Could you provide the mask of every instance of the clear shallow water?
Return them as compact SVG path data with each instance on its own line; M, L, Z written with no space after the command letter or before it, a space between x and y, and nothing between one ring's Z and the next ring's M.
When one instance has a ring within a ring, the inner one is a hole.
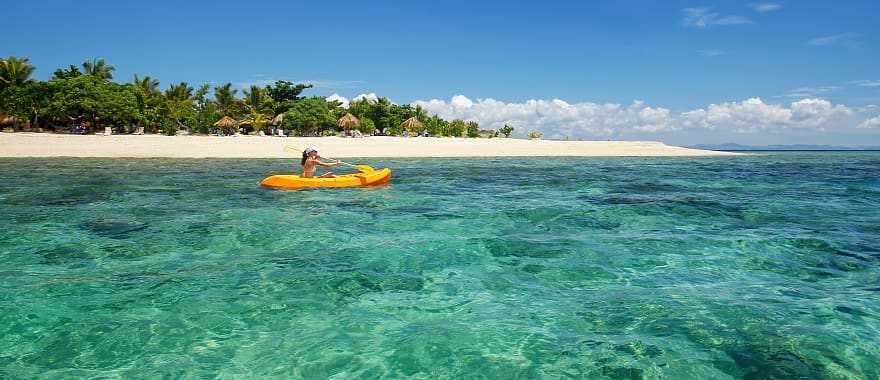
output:
M395 168L392 184L382 188L279 192L256 187L265 175L284 171L292 161L250 160L0 159L0 377L211 376L494 378L559 377L656 378L878 378L880 365L880 153L787 153L748 157L681 159L676 158L371 160L370 164Z

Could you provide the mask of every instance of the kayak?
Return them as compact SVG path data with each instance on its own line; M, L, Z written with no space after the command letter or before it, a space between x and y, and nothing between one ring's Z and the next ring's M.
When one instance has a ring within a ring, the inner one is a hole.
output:
M315 188L328 187L356 187L380 185L389 182L391 175L391 170L387 168L368 172L362 172L353 174L341 175L334 178L304 178L297 175L275 175L268 177L261 181L260 186L268 188L281 189Z

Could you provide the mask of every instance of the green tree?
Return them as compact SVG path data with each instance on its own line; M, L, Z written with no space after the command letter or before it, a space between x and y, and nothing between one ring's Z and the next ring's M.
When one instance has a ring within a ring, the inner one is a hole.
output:
M29 81L32 74L33 74L34 68L29 62L28 58L18 58L14 56L10 56L0 61L0 90L10 87L21 85Z
M528 138L531 139L539 139L542 137L542 133L538 131L530 131L528 134Z
M428 114L426 110L420 105L417 105L413 110L413 116L417 117L417 118L420 122L425 123L428 119Z
M501 134L504 135L505 138L509 138L512 133L514 129L513 127L506 124L504 124L504 126L497 131Z
M466 129L466 125L464 121L459 119L454 119L450 124L448 130L449 136L458 137L462 137Z
M289 110L285 114L283 125L284 129L292 129L302 136L317 134L321 135L323 131L332 128L336 122L330 109L327 101L322 97L310 97L294 102Z
M165 91L165 95L166 99L173 100L191 100L193 96L193 88L185 82L182 82L178 84L173 84Z
M159 87L160 83L158 80L154 79L149 76L145 76L143 79L139 78L137 74L135 74L132 83L138 88L142 90L145 94L150 95L155 95L160 93ZM71 69L79 70L75 67L71 65Z
M475 138L480 136L479 124L475 121L470 121L466 123L466 133L467 137L471 138Z
M392 114L392 104L388 98L383 97L378 99L375 103L371 104L369 117L373 120L378 131L382 133L389 133L389 129L398 126L404 120L399 117ZM363 100L368 102L370 100Z
M51 86L47 82L37 81L30 81L6 89L0 92L0 110L1 110L22 120L28 120L31 126L37 127L41 125L42 117L48 113L52 92Z
M236 101L236 94L237 90L232 88L232 83L227 83L214 87L214 99L217 109L221 116L232 116L232 106Z
M426 129L429 134L433 136L445 136L449 134L448 129L449 123L445 120L436 115L432 115L434 116L429 117L425 122Z
M252 85L249 90L244 90L244 101L248 108L248 112L255 112L273 114L273 108L274 106L272 98L267 95L267 91L261 87Z
M301 98L298 96L305 90L313 87L313 84L295 84L291 82L282 80L278 80L273 84L266 87L265 92L274 101L274 113L276 114L283 113L292 107L293 103Z
M189 129L195 122L196 113L194 107L193 88L185 82L177 84L172 84L165 92L165 100L163 118L161 123L161 127L164 134L175 135L179 129Z
M105 127L123 127L142 118L138 113L138 105L134 86L117 84L92 75L84 75L79 77L68 79L54 80L50 82L55 90L48 107L50 113L54 116L73 120L82 119L90 121L92 126L96 128Z
M387 128L386 127L385 133L389 136L399 136L403 135L404 130L399 124L397 125L393 125Z
M210 85L204 84L195 91L193 98L195 110L195 116L193 122L193 128L194 132L204 134L210 133L214 123L220 118L217 112L217 107L215 102L207 98L207 96L210 90Z
M355 101L350 102L348 111L359 119L369 118L372 117L373 109L373 104L366 99L360 99Z
M133 82L134 91L136 99L139 118L137 121L139 127L154 129L161 125L165 106L165 99L162 93L159 89L159 81L147 76L143 78L134 75ZM74 69L76 67L70 66Z
M365 117L364 118L360 118L361 125L359 129L363 134L369 135L374 133L376 129L375 124L372 119Z
M266 89L258 86L252 85L249 90L244 90L244 101L247 107L248 116L252 125L256 131L262 130L272 118L274 114L274 103L272 98L267 95Z
M84 74L94 76L103 79L108 80L112 80L113 76L113 71L116 69L112 66L107 64L103 58L87 60L82 64Z
M54 71L52 79L69 79L77 77L83 75L79 68L74 65L69 65L67 69L60 68Z

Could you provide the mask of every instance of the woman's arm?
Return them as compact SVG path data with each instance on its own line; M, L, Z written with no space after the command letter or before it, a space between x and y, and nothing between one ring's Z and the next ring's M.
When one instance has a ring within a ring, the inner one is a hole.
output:
M341 164L340 163L337 159L336 161L332 163L324 162L321 161L316 159L315 162L318 165L324 167L333 167L338 166Z

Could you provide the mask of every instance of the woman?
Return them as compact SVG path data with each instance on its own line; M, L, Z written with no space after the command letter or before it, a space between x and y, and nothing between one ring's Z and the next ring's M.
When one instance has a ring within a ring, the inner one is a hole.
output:
M320 156L318 156L317 148L313 147L308 147L303 151L301 163L303 167L303 178L311 178L315 177L315 171L317 166L326 167L332 167L339 166L340 162L337 160L333 160L336 162L329 163L320 161ZM332 172L328 172L321 175L317 178L332 178L336 177Z

